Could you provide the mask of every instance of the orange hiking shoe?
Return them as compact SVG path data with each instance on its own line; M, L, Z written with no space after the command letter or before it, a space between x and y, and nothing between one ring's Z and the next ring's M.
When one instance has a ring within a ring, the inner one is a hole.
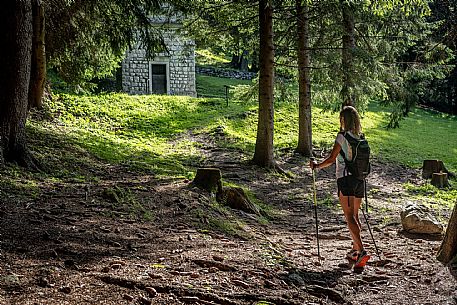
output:
M362 250L358 255L356 263L355 262L354 268L363 268L366 264L370 257L365 250Z

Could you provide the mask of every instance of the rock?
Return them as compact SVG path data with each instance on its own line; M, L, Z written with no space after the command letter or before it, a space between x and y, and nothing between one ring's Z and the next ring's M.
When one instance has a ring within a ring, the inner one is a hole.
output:
M111 268L116 270L117 269L121 269L122 265L120 264L113 264L112 263Z
M15 285L20 283L20 280L18 275L14 274L10 274L5 276L4 276L0 278L0 282L1 284L10 285Z
M50 284L48 279L44 277L40 277L37 281L37 285L43 288L50 287Z
M295 285L296 286L300 287L305 285L305 282L303 278L299 275L295 273L292 273L288 275L286 281Z
M410 233L427 234L443 234L443 226L430 212L429 208L423 205L409 202L403 208L401 212L401 216L402 224L404 230Z
M145 287L145 291L148 293L149 297L153 298L154 297L157 295L157 291L152 287Z
M214 255L213 254L213 259L216 261L222 262L224 259L225 258L220 256Z
M129 302L133 301L134 299L134 297L128 294L124 294L123 297L123 299Z
M63 286L59 288L59 291L64 293L67 294L71 293L71 288L68 286Z

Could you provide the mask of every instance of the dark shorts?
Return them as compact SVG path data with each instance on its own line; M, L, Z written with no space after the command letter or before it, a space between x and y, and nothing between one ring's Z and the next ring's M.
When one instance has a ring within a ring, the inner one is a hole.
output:
M364 196L364 182L363 180L359 180L350 175L337 179L338 193L339 196L340 192L345 196L353 196L357 198L363 198Z

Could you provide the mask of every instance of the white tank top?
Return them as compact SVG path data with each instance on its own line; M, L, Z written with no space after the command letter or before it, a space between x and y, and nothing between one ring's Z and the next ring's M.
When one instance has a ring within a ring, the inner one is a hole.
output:
M351 160L352 158L352 149L350 144L345 137L343 133L338 133L335 142L339 144L346 157L346 159ZM345 163L343 157L339 153L336 159L336 177L337 179L341 178L352 174L345 170ZM351 136L357 139L360 139L360 137L356 136L352 133L348 131L347 133Z

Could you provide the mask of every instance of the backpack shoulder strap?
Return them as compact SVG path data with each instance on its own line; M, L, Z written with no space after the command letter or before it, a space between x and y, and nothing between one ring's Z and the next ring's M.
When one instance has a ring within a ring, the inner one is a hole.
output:
M348 161L344 152L342 148L341 149L339 153L343 158L346 164L347 162ZM339 134L343 135L343 137L347 139L347 136L350 136L346 133L348 132L342 131L337 134Z

